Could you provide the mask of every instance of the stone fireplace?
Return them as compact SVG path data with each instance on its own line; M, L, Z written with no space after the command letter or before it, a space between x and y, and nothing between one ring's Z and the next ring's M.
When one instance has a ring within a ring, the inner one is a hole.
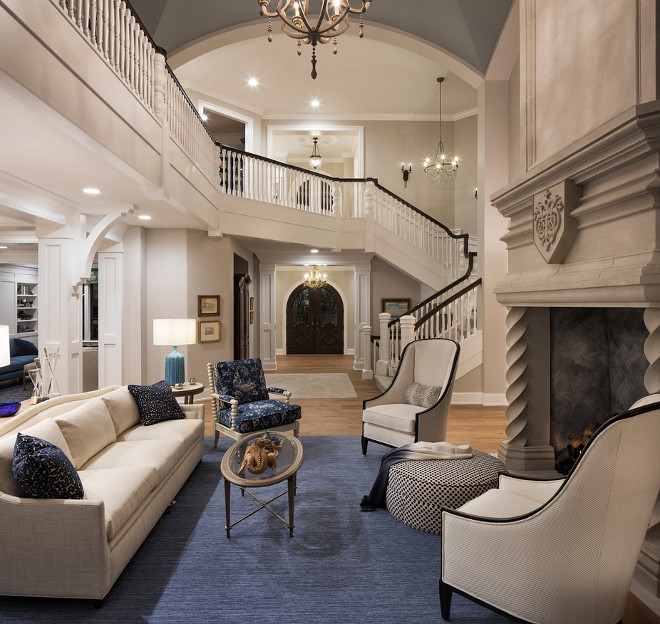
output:
M505 279L494 288L498 301L507 307L507 440L500 445L499 456L512 471L553 470L555 451L567 445L568 434L594 421L603 422L610 414L624 411L642 396L660 391L660 256L658 252L660 183L660 100L632 107L527 172L523 180L499 191L490 200L508 221L508 231L502 238L508 249L508 271ZM649 531L636 576L658 598L660 535L659 526ZM654 521L660 522L660 505L656 505Z

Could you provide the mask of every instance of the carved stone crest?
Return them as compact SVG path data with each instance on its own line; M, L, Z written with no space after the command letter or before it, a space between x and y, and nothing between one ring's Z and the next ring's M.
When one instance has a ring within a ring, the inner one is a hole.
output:
M547 263L554 264L563 262L577 236L577 225L570 213L576 207L580 189L571 181L567 180L549 188L544 191L533 196L533 236L536 247Z

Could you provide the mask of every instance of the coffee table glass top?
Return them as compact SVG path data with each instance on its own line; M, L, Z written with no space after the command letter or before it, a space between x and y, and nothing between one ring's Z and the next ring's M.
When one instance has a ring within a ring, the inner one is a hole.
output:
M277 432L272 433L261 431L247 437L233 445L227 452L228 456L226 466L234 476L256 483L260 481L270 480L286 473L295 472L302 462L302 445L297 439L290 435ZM277 454L275 467L267 467L263 472L255 474L246 467L241 468L248 447L260 438L270 439Z

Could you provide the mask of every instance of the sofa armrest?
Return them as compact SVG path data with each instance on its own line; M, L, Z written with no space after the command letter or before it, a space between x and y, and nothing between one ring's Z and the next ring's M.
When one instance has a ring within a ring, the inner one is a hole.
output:
M269 393L282 395L284 397L283 401L288 404L293 393L284 389L275 387L268 387L267 391Z
M198 403L196 404L185 404L180 406L185 415L186 419L199 419L204 420L205 412L205 405Z
M19 595L61 596L102 599L109 581L109 549L106 533L104 502L97 500L34 499L22 498L0 493L0 593Z

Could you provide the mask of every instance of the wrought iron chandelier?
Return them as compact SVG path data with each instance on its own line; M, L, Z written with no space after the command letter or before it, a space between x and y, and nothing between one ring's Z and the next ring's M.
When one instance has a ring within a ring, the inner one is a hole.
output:
M288 36L298 40L298 55L301 56L301 44L312 44L312 70L311 75L314 80L317 76L316 65L316 47L319 43L324 44L333 40L333 54L337 54L337 37L345 32L349 27L349 17L351 13L360 15L359 30L359 37L363 38L363 20L362 16L369 8L371 0L356 0L362 7L352 9L351 4L354 0L321 0L320 13L311 13L309 8L310 0L277 0L277 7L273 13L268 10L271 0L257 0L260 6L260 15L269 17L268 34L268 42L272 41L272 17L279 17L282 21L281 29ZM328 5L332 2L332 9Z
M310 288L319 288L325 286L327 283L327 273L321 273L317 265L311 267L310 271L304 274L304 285Z
M318 169L322 163L322 158L318 146L318 137L313 137L313 150L310 156L309 162L310 166L314 169Z
M436 79L440 86L440 138L434 159L426 157L424 164L424 171L427 179L430 183L434 183L440 179L445 182L449 182L455 179L458 168L458 156L454 155L451 159L446 155L444 146L442 140L442 84L445 80L444 77L440 77Z

